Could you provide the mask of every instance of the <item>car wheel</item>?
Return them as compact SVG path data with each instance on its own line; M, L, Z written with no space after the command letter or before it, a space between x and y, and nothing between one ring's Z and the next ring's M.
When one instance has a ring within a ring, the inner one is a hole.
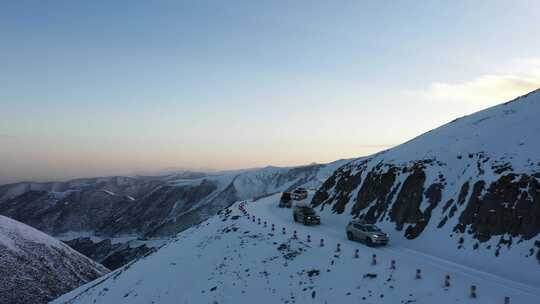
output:
M351 232L347 232L347 236L348 240L353 240L353 234Z
M366 245L370 247L373 247L374 244L373 243L371 239L372 238L367 238L366 241Z

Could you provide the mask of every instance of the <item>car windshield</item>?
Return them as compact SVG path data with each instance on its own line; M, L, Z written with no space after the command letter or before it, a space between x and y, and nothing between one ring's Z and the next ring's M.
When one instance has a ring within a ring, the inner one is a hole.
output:
M310 208L302 208L302 212L305 214L310 215L314 215L316 214L314 210Z
M376 226L372 225L365 225L364 228L366 231L371 232L378 232L382 231Z

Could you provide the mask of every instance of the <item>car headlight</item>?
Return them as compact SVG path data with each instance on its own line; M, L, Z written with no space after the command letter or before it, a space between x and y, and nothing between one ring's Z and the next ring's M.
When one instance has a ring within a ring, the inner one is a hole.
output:
M308 216L307 219L312 219L312 217Z
M380 236L376 235L373 235L373 238L378 238Z

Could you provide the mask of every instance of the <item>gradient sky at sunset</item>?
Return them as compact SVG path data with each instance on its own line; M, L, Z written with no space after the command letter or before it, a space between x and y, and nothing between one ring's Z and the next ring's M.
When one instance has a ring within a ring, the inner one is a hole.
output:
M540 87L540 1L165 1L17 1L0 1L0 184L24 180L58 180L76 177L127 174L184 168L224 169L323 162L369 154L400 143L458 117L501 102Z

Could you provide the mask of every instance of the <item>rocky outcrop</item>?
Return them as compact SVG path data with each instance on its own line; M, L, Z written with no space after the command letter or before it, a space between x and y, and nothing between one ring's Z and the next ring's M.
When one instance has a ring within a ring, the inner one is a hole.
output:
M508 174L502 176L497 180L486 187L486 183L482 181L476 182L466 207L459 219L459 223L455 226L455 230L462 233L467 232L473 234L475 238L481 241L488 241L492 236L509 234L514 237L521 237L526 240L533 238L540 233L540 184L535 176Z

